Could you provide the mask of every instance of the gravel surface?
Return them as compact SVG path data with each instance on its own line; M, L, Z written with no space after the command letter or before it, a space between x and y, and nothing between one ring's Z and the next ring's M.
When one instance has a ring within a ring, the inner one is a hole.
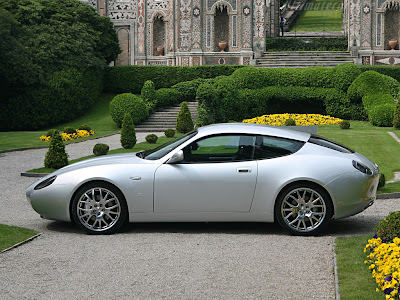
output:
M37 230L43 233L39 238L10 251L0 254L0 299L96 299L100 298L123 299L335 299L335 289L333 269L333 244L336 236L372 233L375 225L391 211L399 209L399 199L378 200L371 208L356 216L330 224L324 235L316 237L296 237L287 235L278 225L255 223L174 223L130 224L120 233L109 236L88 236L71 224L41 219L31 208L25 197L25 188L37 179L19 176L21 172L42 166L47 149L6 153L0 156L0 187L2 195L0 199L0 223L25 227ZM120 147L118 135L70 145L66 147L71 159L90 154L95 143L102 142L109 144L111 149ZM143 141L146 134L138 135L138 142Z

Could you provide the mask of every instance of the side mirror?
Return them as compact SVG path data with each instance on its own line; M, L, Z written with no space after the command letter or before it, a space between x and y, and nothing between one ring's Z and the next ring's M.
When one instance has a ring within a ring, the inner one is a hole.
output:
M177 152L165 163L169 164L173 164L181 161L184 160L184 154L182 150L181 150Z

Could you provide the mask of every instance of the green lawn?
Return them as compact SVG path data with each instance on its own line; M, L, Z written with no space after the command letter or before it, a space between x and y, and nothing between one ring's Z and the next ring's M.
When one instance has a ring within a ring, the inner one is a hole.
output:
M307 32L314 31L318 32L327 31L341 31L342 21L342 13L341 0L312 0L306 4L304 8L291 31L298 31Z
M27 239L39 233L37 232L29 229L12 226L8 226L6 225L0 224L0 252L18 243L22 242Z
M0 132L0 150L6 150L29 147L48 146L48 143L40 141L39 139L41 135L45 135L49 129L54 128L58 129L61 133L65 127L70 126L77 128L81 125L86 124L90 126L95 131L96 135L79 140L89 139L119 132L119 129L112 119L109 112L109 104L115 95L113 94L102 94L98 102L88 110L87 114L72 121L39 131L24 131Z
M351 300L355 299L360 300L372 300L385 299L383 292L376 292L377 285L368 267L364 262L366 259L366 253L363 252L365 246L368 242L368 239L372 238L372 235L362 235L364 236L344 237L340 237L336 239L336 249L339 284L339 291L342 300Z

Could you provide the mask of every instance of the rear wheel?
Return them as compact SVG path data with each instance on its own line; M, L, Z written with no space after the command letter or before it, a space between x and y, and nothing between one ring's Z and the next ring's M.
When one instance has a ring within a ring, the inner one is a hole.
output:
M282 227L296 235L311 235L319 233L329 222L331 218L333 209L330 197L322 188L316 185L307 183L299 183L285 188L279 195L275 208L275 216Z
M121 192L111 184L100 182L95 182L84 186L79 189L74 198L72 204L72 215L74 220L77 225L87 232L93 234L111 234L118 230L124 223L127 217L127 206L124 198Z

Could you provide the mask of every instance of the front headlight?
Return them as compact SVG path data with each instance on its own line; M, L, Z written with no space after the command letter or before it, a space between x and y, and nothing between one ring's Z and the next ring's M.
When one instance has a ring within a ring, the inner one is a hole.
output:
M33 190L39 190L44 188L52 184L55 180L57 176L53 176L41 182L33 188L35 189Z
M352 163L355 168L361 172L368 175L372 175L373 174L371 170L368 167L361 163L354 160L353 159Z

